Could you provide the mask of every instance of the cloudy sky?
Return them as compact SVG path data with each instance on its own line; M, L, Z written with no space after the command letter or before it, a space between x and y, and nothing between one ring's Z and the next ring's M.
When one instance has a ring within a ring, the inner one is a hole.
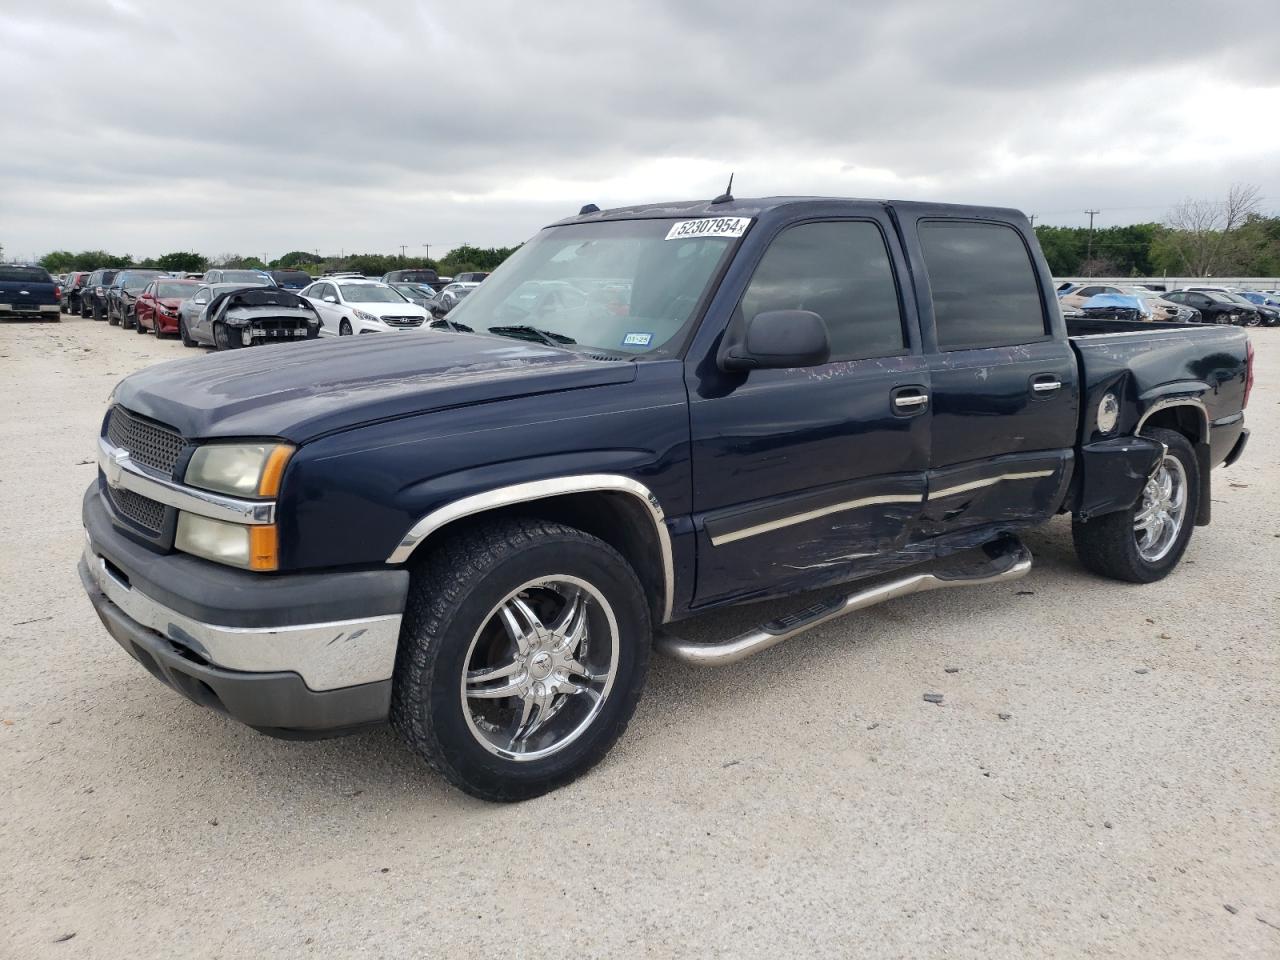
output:
M606 205L716 195L734 170L737 196L806 193L996 203L1020 207L1045 222L1077 224L1093 206L1102 225L1158 219L1182 197L1221 197L1234 180L1259 185L1267 209L1280 210L1280 4L1276 0L1043 2L800 0L755 4L734 0L431 3L402 0L259 2L0 0L4 105L0 116L0 240L7 256L37 256L56 248L104 248L141 257L179 249L277 256L291 249L440 252L459 243L510 245L587 202Z

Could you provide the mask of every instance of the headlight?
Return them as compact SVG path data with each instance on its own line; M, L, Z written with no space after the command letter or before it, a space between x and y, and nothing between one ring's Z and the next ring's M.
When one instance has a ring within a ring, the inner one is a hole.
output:
M275 525L257 525L247 526L179 512L174 545L178 550L213 561L255 571L268 571L277 569L277 535Z
M196 487L237 496L270 497L278 493L281 476L294 448L286 444L264 443L211 443L196 448L185 473L185 482Z
M1108 392L1100 401L1096 417L1097 430L1104 434L1109 434L1114 430L1118 422L1120 407L1118 399L1113 393Z
M381 318L375 315L357 309L353 311L356 317L364 322L368 322L382 324L383 322Z

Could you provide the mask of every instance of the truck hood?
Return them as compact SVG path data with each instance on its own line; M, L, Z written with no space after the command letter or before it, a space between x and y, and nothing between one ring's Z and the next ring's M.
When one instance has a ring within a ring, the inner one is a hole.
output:
M365 423L420 414L451 407L628 382L636 377L633 363L596 360L561 349L497 337L436 332L380 334L242 349L152 366L125 379L115 388L114 401L133 411L174 427L187 439L278 437L297 444Z

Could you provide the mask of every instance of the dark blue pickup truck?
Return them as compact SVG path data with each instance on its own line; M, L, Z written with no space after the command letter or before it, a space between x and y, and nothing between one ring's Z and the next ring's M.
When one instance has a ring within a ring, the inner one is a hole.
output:
M7 264L0 264L0 319L33 319L60 320L62 290L44 267Z
M84 496L83 583L108 631L154 676L194 700L274 735L315 738L390 720L411 747L452 782L479 797L510 801L543 793L590 769L619 737L637 705L652 647L694 664L728 664L844 613L913 591L1013 579L1031 566L1016 533L1069 512L1080 561L1100 575L1141 583L1168 575L1210 513L1210 468L1242 455L1253 352L1242 329L1102 320L1065 324L1030 224L1015 210L914 203L803 198L723 199L584 212L539 232L452 313L457 329L263 348L157 365L118 384L98 438L99 475ZM835 600L777 602L777 618L714 644L682 640L677 621L703 610L857 581Z

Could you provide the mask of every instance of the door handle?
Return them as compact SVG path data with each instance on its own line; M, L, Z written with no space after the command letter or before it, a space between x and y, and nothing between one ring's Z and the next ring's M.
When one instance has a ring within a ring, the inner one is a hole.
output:
M1059 390L1063 385L1061 381L1055 377L1049 376L1042 379L1036 378L1032 383L1032 390L1037 393L1042 394L1047 394Z
M894 391L892 398L892 402L895 412L902 414L915 414L923 411L929 402L929 397L922 387L901 387Z

